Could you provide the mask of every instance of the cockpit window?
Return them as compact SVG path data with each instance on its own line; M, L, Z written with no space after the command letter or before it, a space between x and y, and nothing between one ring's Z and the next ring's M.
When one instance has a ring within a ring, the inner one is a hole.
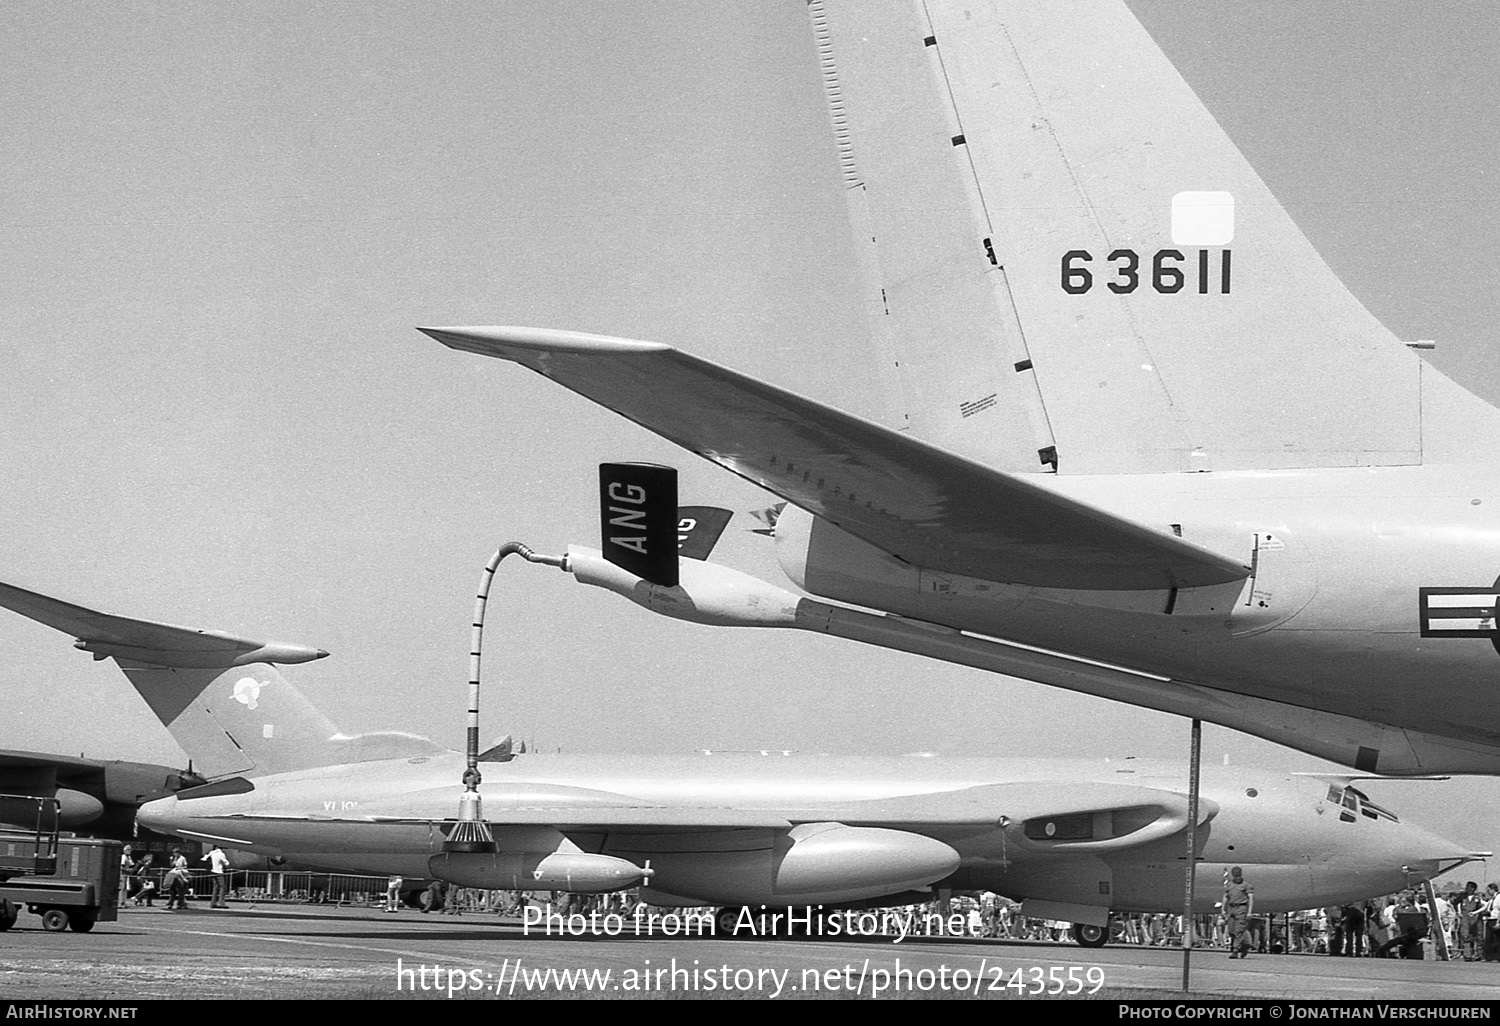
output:
M1359 801L1361 814L1368 818L1375 819L1386 819L1392 822L1399 822L1399 818L1393 813L1370 800L1366 794L1350 786L1347 791L1352 793Z
M1343 788L1330 786L1327 796L1329 802L1341 807L1341 821L1354 822L1356 813L1372 820L1384 819L1393 822L1399 822L1399 818L1393 813L1370 800L1366 794L1351 786Z

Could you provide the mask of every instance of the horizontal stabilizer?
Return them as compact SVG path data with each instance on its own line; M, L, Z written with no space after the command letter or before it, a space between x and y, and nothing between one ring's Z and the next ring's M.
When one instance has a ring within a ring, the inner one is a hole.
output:
M914 566L998 581L1046 587L1107 590L1147 590L1222 584L1246 577L1249 568L1195 545L1056 494L1030 480L998 472L952 453L664 345L565 331L518 327L420 328L448 347L517 362L767 489Z
M156 665L199 668L238 666L253 663L300 663L326 657L328 652L310 647L247 639L221 632L200 630L107 614L0 583L0 605L77 638L77 647L101 657L118 656Z
M205 779L249 772L274 773L335 762L331 755L348 747L337 744L338 729L280 674L273 664L306 662L328 656L326 650L264 641L107 614L0 583L0 605L76 638L76 647L93 654L96 659L112 658Z

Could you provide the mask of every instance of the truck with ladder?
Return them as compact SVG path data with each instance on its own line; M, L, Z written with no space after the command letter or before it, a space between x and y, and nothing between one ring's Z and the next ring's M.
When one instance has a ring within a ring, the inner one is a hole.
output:
M123 843L118 841L60 836L59 827L59 802L54 798L25 795L0 795L0 822L35 824L31 829L0 833L0 931L9 930L17 921L22 908L40 916L44 930L89 932L97 922L117 920Z

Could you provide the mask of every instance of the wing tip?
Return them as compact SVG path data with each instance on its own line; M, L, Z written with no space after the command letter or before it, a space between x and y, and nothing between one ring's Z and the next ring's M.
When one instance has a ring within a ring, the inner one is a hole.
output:
M664 344L566 330L516 326L460 326L456 327L417 327L419 331L450 348L508 359L512 352L556 352L605 355L670 351L671 347Z

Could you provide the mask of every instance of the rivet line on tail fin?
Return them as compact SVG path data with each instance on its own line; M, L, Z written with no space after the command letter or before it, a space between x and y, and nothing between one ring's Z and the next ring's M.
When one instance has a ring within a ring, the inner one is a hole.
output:
M821 73L835 135L841 172L846 185L850 187L862 186L855 160L847 116L838 77L827 19L822 0L808 0Z

